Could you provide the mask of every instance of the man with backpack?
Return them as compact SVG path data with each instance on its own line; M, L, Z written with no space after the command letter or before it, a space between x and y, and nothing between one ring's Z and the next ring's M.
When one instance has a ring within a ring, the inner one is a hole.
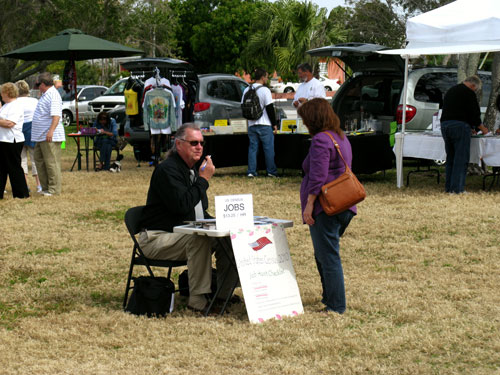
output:
M254 83L245 89L241 102L243 115L248 121L249 150L248 151L248 165L247 176L252 178L257 176L257 155L259 147L259 142L261 142L263 147L265 158L267 174L268 177L277 177L277 170L274 159L274 133L277 129L277 125L276 116L271 91L264 85L268 80L268 74L264 69L258 68L254 70Z

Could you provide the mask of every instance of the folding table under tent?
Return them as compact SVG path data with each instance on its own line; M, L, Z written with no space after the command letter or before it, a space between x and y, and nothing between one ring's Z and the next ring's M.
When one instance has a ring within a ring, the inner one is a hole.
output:
M401 55L405 60L403 107L406 110L407 96L408 66L409 58L421 55L433 55L462 54L500 51L500 0L458 0L449 4L418 16L408 19L406 27L407 45L405 49L400 49L377 51L382 54ZM406 111L403 111L402 124L402 131L396 135L396 143L395 147L397 174L397 187L401 188L403 179L402 163L403 155L403 146L405 133Z

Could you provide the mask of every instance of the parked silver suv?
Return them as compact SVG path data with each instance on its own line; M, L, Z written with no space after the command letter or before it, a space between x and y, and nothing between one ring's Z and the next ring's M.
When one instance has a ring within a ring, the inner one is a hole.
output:
M404 60L399 56L379 54L375 52L387 48L381 45L358 43L346 43L317 48L307 52L313 56L320 56L337 57L350 67L355 74L347 78L345 82L336 93L332 101L332 107L341 119L341 124L344 129L348 129L353 126L362 127L365 121L372 118L388 123L396 119L399 125L402 121L403 99L402 94L404 75ZM423 131L431 127L433 114L437 112L442 105L444 95L448 89L457 84L457 68L431 67L422 68L414 67L410 71L408 77L407 105L406 110L406 130L411 131ZM482 72L478 73L483 82L483 86L481 106L484 115L491 90L491 72Z
M107 89L107 87L94 85L77 85L77 91L78 105L79 119L89 119L90 115L88 112L88 102L102 95ZM65 127L69 126L72 122L76 120L76 110L74 96L74 92L67 93L61 88L59 91L63 100L62 113L62 122Z
M102 111L107 112L112 110L120 106L124 106L125 102L124 91L128 78L122 78L116 82L100 96L96 97L92 101L88 103L88 113L92 118L92 120L96 118L98 114Z

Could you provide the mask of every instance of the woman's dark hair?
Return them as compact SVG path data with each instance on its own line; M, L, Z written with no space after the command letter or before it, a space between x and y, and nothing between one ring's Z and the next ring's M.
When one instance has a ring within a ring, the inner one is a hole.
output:
M97 117L97 121L99 122L104 119L108 125L110 122L110 117L108 113L103 111L99 113Z
M338 116L336 115L328 101L322 98L314 98L305 102L299 106L297 112L308 129L310 134L313 136L325 130L330 130L338 134L343 140L344 136L344 133L340 127L340 121Z

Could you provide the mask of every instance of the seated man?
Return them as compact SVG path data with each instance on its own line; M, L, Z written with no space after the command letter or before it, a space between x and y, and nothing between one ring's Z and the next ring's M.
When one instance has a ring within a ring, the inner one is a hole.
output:
M188 308L197 311L203 311L207 305L207 300L205 294L211 293L212 248L215 248L218 282L220 286L225 271L229 269L229 274L218 297L224 299L228 296L238 276L215 238L196 235L173 233L173 227L184 224L184 221L207 218L208 199L206 192L209 186L208 182L214 173L215 168L210 157L205 158L206 166L197 170L193 168L203 155L203 137L198 127L192 123L186 123L179 128L176 134L174 147L168 152L165 160L157 166L152 175L145 208L141 220L143 230L140 234L139 241L146 257L153 259L186 260L189 272L189 297Z

